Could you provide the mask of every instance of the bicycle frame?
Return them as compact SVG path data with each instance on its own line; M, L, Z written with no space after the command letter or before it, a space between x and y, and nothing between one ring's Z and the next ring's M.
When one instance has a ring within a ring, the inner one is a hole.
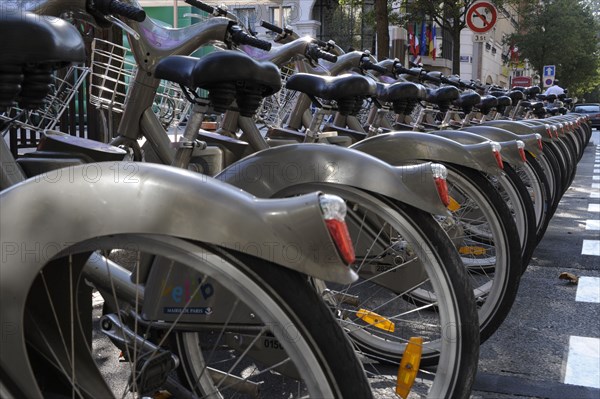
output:
M165 131L151 108L154 96L160 81L152 76L153 68L159 60L168 55L188 54L201 45L212 40L226 41L227 28L232 21L225 18L212 18L205 23L179 29L168 29L155 24L148 19L142 23L127 21L131 28L139 34L139 39L129 34L132 51L138 61L139 67L129 91L127 104L117 131L121 134L112 144L125 143L137 145L137 139L142 136L146 138L162 163L182 167L187 164L175 159L175 152ZM358 165L363 172L354 176L347 175L344 181L339 182L370 191L386 194L393 198L407 202L433 213L446 213L447 211L439 199L433 177L428 185L423 185L421 181L432 174L430 166L425 166L424 170L406 169L398 169L348 150L336 149L315 146L310 149L317 154L320 164L314 164L317 160L298 159L294 165L305 170L321 169L326 171L333 163L329 158L334 151L336 164L340 171L351 165ZM188 129L198 128L202 118L197 112L188 123ZM244 175L244 164L230 167L228 172L231 176L231 170L237 170L240 176ZM386 181L377 183L368 176L379 175L390 176ZM161 42L172 43L162 49L152 39L157 37L164 38ZM322 181L328 177L324 174L314 173L312 178ZM247 129L251 130L252 121L239 118ZM410 183L413 188L408 188L409 174L414 174L416 183ZM291 51L287 50L281 53L281 57L288 57ZM285 168L286 162L278 162L279 168ZM265 159L272 159L269 155L261 154ZM301 41L297 46L306 46ZM260 180L253 183L260 186ZM230 181L239 181L239 177ZM422 201L426 197L431 201ZM217 175L218 180L224 178ZM256 137L256 132L250 136ZM251 192L250 187L245 187Z

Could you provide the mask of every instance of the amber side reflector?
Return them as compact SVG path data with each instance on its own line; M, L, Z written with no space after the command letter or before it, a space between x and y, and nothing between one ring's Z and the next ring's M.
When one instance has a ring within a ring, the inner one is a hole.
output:
M452 212L458 211L457 210L461 207L459 203L453 198L450 195L449 198L449 203L447 206L448 209Z
M365 322L373 326L385 331L390 332L395 332L395 324L390 320L374 312L364 309L360 309L356 312L356 316Z
M402 357L398 371L397 378L396 393L404 399L408 397L413 385L419 369L422 354L423 338L421 337L411 337Z

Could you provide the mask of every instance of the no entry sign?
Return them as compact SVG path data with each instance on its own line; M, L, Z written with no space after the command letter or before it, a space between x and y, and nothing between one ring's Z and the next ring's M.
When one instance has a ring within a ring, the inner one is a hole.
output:
M482 2L478 2L472 5L468 10L466 16L466 21L467 25L473 32L480 33L485 33L492 29L497 20L497 11L494 5L486 1Z

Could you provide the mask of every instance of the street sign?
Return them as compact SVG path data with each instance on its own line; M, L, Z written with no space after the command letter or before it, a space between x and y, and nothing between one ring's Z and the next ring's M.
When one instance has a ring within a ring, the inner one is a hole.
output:
M551 86L554 82L555 79L556 69L555 65L545 65L543 68L543 83L545 87Z
M514 77L512 78L511 87L519 86L526 87L531 86L532 82L532 77L522 76L520 77Z
M468 27L475 33L483 33L487 32L493 28L497 20L497 11L494 5L485 1L474 3L468 10L466 16L466 22Z
M548 65L544 66L544 75L545 77L550 76L555 76L555 66L553 65Z
M475 33L473 35L473 42L486 42L487 40L487 35L483 34Z

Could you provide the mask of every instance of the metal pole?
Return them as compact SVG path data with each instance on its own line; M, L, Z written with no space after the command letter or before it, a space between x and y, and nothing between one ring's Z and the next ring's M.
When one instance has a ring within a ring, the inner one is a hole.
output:
M178 0L174 0L173 7L173 27L176 28L178 27Z

